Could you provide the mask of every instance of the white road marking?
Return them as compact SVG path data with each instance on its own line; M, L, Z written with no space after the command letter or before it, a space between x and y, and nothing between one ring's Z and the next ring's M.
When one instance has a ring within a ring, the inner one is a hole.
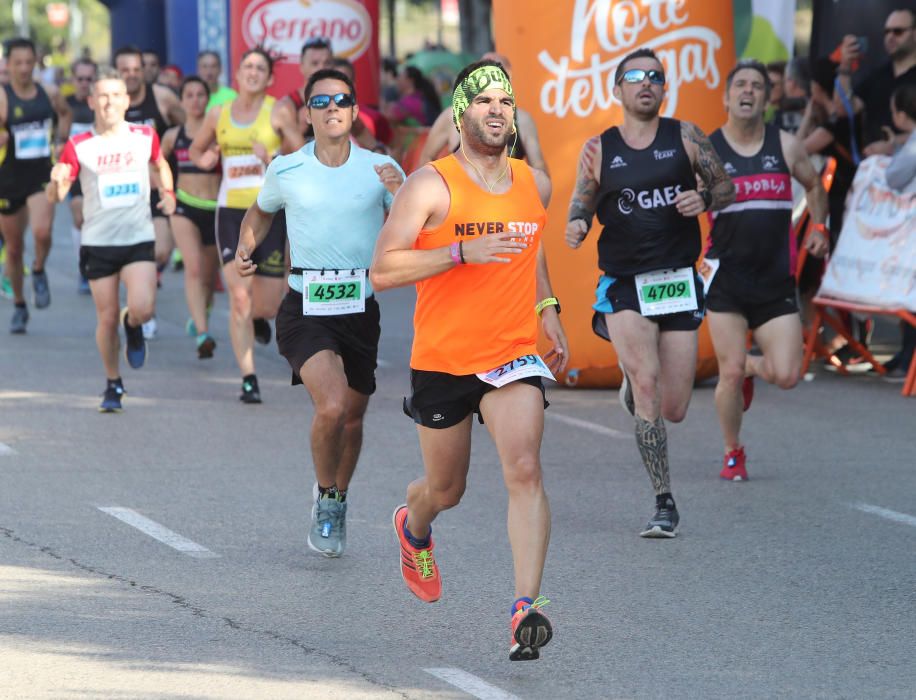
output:
M380 359L382 358L377 358L377 365L380 367L385 368L390 367L392 366L390 362Z
M213 552L199 544L185 538L177 533L129 508L117 507L97 507L102 511L137 529L155 539L183 553L196 558L218 558L220 555Z
M903 513L864 503L856 503L850 505L854 508L863 512L875 515L896 522L916 527L916 517Z
M15 450L11 447L0 441L0 456L7 455L13 455L17 454Z
M486 682L474 675L456 668L428 668L423 670L481 700L520 700L520 698Z
M568 425L585 429L609 437L621 439L632 439L634 434L625 433L612 428L580 419L564 415L548 409L545 413L546 417Z

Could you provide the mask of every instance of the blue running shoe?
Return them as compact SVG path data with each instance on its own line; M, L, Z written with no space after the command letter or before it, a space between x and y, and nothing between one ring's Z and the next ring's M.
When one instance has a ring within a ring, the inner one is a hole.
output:
M99 407L99 412L106 413L111 413L120 412L122 408L121 398L125 392L122 384L109 383L103 395L103 399Z
M33 301L36 308L41 309L48 307L51 302L51 298L47 274L44 270L38 271L33 271L32 275L33 297Z
M128 324L128 310L125 306L121 312L121 319L125 332L126 337L125 350L125 357L129 365L134 369L139 369L144 365L147 355L147 344L143 332L142 326L133 327Z

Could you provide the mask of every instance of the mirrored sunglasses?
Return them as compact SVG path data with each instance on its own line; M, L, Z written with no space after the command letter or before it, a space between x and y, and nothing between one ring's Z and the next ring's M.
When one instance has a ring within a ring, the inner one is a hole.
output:
M641 83L647 76L651 84L660 85L665 85L665 76L663 71L653 70L648 71L641 69L630 69L624 72L619 82L636 83Z
M339 93L332 96L325 94L312 95L309 99L308 103L309 107L317 109L326 109L330 104L332 99L337 107L344 108L352 107L354 103L352 95L348 93Z

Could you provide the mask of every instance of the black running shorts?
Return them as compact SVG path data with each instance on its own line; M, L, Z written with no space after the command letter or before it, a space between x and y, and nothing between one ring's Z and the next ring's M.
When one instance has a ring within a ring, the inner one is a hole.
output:
M279 352L289 363L292 370L292 385L303 383L298 372L308 359L319 351L330 350L342 358L349 387L364 395L374 394L376 387L375 374L380 333L380 313L378 304L373 296L366 298L365 312L332 316L307 316L302 313L303 304L302 293L290 290L280 305L276 321L276 335Z
M204 209L179 201L177 201L174 216L181 216L188 219L198 228L203 246L212 246L216 245L216 211Z
M706 301L707 310L715 312L738 313L745 317L751 330L757 329L769 321L780 316L798 313L794 283L790 280L772 291L771 298L762 301L738 290L737 285L730 283L729 278L717 273L712 281Z
M136 262L155 262L155 245L153 241L123 246L80 246L79 267L83 276L90 280L104 278L118 273L123 267Z
M458 424L472 413L477 413L479 422L483 424L484 420L479 408L482 396L497 388L479 379L476 374L464 375L454 375L441 372L411 369L411 384L412 396L404 398L403 409L406 415L424 427L438 429L448 428ZM533 376L515 380L533 386L541 390L545 410L549 405L546 396L545 388L541 377Z
M4 196L0 196L0 215L14 215L27 204L28 198L37 193L42 192L45 188L47 183L36 183L21 189L13 196L8 197Z
M285 213L281 210L276 213L265 238L254 252L251 259L258 266L254 274L269 277L283 277L285 272L286 229ZM239 239L240 227L246 212L245 209L218 207L216 214L216 239L223 265L234 261Z
M630 310L640 314L640 305L634 276L613 277L606 275L601 275L596 290L596 301L593 306L594 312L592 322L593 331L600 337L610 341L605 315L625 310ZM695 284L697 299L697 310L645 317L658 325L660 331L694 331L701 325L705 310L705 301L703 293L703 279L695 273Z

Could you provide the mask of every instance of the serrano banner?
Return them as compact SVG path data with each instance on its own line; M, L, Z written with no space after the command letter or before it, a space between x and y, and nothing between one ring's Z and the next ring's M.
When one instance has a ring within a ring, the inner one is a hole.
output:
M554 188L544 243L554 289L562 304L565 330L569 336L571 358L564 382L569 385L608 386L621 381L613 346L594 335L590 326L598 274L596 243L601 229L596 220L585 243L575 252L564 243L565 224L580 149L587 139L622 121L622 110L612 93L615 69L623 56L640 47L650 47L660 56L667 78L667 97L662 106L662 115L693 121L708 134L724 122L723 94L725 77L735 62L731 0L570 0L531 0L520 14L517 4L508 0L494 1L496 50L508 56L513 66L513 85L519 105L535 118ZM707 377L716 374L715 358L705 325L701 331L698 377Z
M355 66L359 102L378 104L380 72L377 34L379 15L378 0L231 0L231 16L230 75L235 83L235 75L242 53L255 46L262 46L277 57L270 94L280 97L303 85L303 80L299 65L302 46L308 39L321 37L329 40L335 56L349 59Z
M847 204L847 212L836 248L831 256L818 294L861 304L891 309L916 309L916 205L916 184L911 183L905 192L898 192L888 187L884 174L890 158L883 156L872 156L863 161L857 170Z

